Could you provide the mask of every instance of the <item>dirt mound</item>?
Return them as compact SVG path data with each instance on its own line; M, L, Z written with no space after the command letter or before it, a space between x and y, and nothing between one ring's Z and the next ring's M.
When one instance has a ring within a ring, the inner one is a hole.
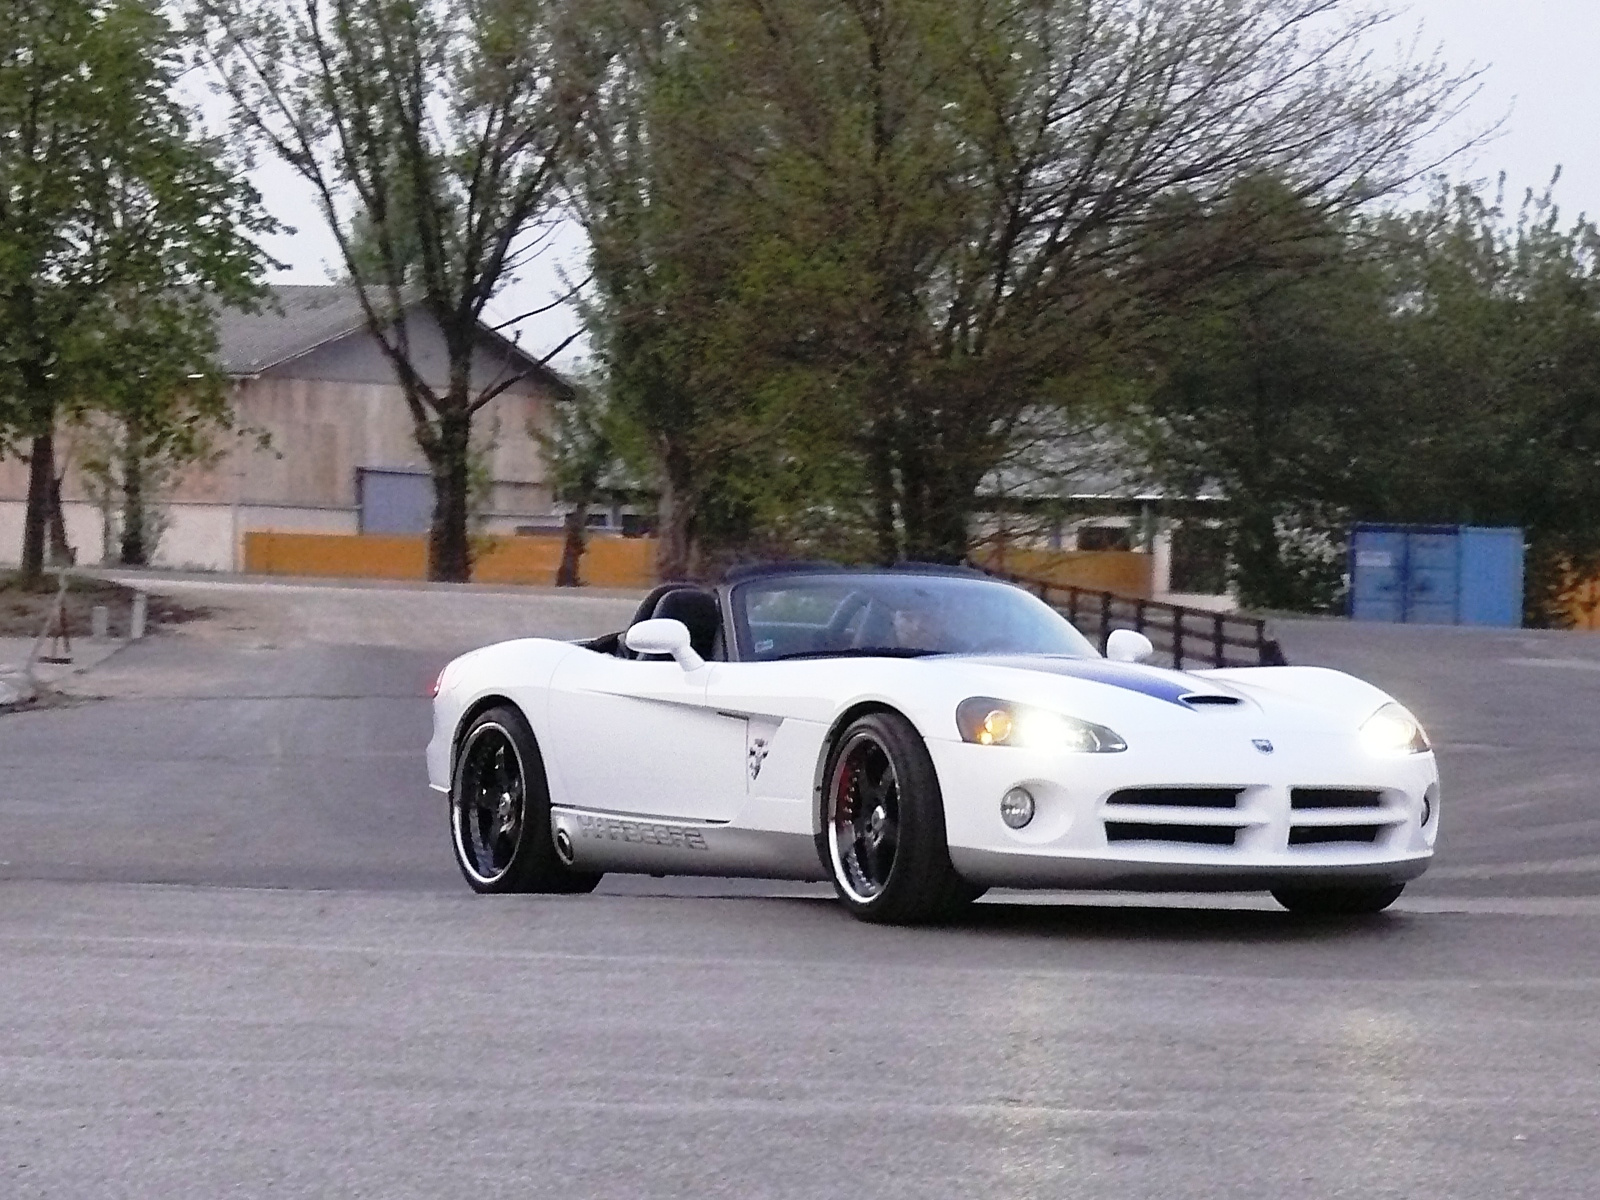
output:
M85 638L91 632L92 608L103 605L108 609L110 635L116 638L127 637L135 589L117 583L81 576L70 576L64 610L66 629L71 638ZM25 588L14 575L0 575L0 637L35 637L43 628L55 604L58 582L54 575L48 575L33 588ZM204 618L210 614L207 609L181 604L167 597L152 593L148 599L147 631Z

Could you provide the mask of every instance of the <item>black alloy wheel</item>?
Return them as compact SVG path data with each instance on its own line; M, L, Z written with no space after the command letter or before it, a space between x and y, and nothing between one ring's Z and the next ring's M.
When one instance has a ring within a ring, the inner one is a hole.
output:
M1272 896L1285 908L1297 915L1316 917L1339 917L1372 915L1385 910L1403 894L1405 884L1299 886L1287 886L1272 889Z
M841 753L834 785L834 809L830 833L838 883L856 903L865 904L880 896L892 873L899 834L899 784L892 760L880 742L864 731L855 734Z
M460 740L450 800L453 845L460 870L474 890L485 893L578 893L593 890L601 876L572 871L557 856L551 829L549 796L542 759L532 732L519 710L506 706L489 709L474 720Z
M818 847L841 902L856 917L878 923L918 923L949 917L982 892L966 883L951 867L946 839L943 802L933 764L916 729L900 714L885 711L865 715L848 726L835 744L826 767L823 824Z

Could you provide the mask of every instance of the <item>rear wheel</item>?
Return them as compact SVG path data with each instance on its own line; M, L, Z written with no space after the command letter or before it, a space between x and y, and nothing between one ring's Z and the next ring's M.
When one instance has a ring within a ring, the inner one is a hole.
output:
M1283 907L1296 914L1311 916L1351 916L1377 914L1392 905L1403 892L1405 884L1390 885L1281 887L1272 889L1272 895Z
M542 761L533 733L521 713L511 706L500 706L485 711L473 721L462 738L454 772L450 803L453 845L460 870L474 890L485 893L579 893L593 890L601 876L575 872L559 860L552 837L548 789Z
M843 732L830 756L826 773L821 853L840 900L852 914L863 920L881 923L918 923L948 917L982 893L956 874L949 859L941 794L933 764L916 729L898 713L880 712L860 717Z

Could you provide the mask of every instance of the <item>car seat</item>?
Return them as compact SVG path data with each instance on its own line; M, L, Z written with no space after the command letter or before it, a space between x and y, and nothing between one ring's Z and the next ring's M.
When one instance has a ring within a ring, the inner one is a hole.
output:
M713 594L698 588L684 587L669 592L662 596L656 606L653 615L654 619L671 619L681 621L689 630L692 648L703 658L709 660L715 657L716 645L721 628L721 615L717 600Z
M720 609L714 594L681 581L659 584L643 599L628 627L650 619L672 619L681 621L688 628L694 650L708 660L715 657L721 631ZM623 645L618 646L622 657L662 660L668 657L659 655L636 655Z

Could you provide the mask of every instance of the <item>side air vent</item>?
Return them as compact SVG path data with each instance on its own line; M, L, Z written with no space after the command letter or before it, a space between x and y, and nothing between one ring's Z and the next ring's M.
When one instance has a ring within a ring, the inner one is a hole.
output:
M1236 808L1242 788L1151 787L1118 790L1108 798L1107 804L1112 805L1222 809Z
M1181 825L1123 822L1105 822L1106 836L1109 843L1145 841L1217 846L1234 846L1238 829L1230 826Z
M1299 846L1333 844L1374 844L1386 826L1376 825L1353 825L1349 826L1305 826L1291 827L1287 844L1292 847Z
M1192 707L1213 706L1235 706L1241 703L1238 698L1219 694L1188 694L1181 697L1182 702Z
M1291 789L1291 808L1299 810L1380 808L1382 804L1383 793L1376 789L1298 787Z

